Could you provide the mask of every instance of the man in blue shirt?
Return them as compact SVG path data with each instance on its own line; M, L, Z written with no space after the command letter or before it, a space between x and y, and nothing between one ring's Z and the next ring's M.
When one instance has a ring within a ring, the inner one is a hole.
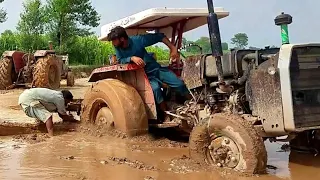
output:
M190 98L189 92L184 83L172 72L167 68L162 66L155 60L153 56L148 53L145 48L146 47L153 45L159 42L162 42L167 45L170 50L170 55L173 60L178 60L179 56L180 57L177 49L169 40L163 33L146 34L128 37L127 33L123 27L118 26L113 28L108 35L108 40L111 41L116 51L116 56L119 63L124 64L130 63L134 63L143 68L145 71L152 87L156 102L159 106L159 107L163 112L167 110L162 94L161 87L163 83L177 90L180 94L188 99ZM164 120L167 121L169 120L168 116L165 116Z

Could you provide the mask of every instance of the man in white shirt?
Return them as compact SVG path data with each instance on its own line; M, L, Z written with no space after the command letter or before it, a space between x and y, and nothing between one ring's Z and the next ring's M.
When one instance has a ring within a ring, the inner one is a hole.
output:
M31 88L33 89L28 89L23 92L19 97L19 104L22 108L26 115L30 117L35 118L46 124L46 126L49 136L53 136L53 126L52 113L57 112L61 118L65 121L75 121L72 115L68 115L66 109L67 104L73 100L73 96L71 92L67 90L58 91L45 88Z

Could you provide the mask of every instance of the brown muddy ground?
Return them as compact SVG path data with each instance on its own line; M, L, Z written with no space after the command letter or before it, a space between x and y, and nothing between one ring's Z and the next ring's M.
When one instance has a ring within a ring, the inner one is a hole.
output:
M140 137L128 138L122 134L115 131L105 133L100 129L93 130L89 127L82 127L72 124L56 124L56 136L50 139L44 132L44 128L35 126L36 122L32 119L28 119L16 106L17 98L19 94L23 90L19 89L8 92L4 92L0 96L0 123L11 123L22 126L8 128L5 126L0 126L0 135L9 134L17 134L10 136L0 136L0 179L8 180L33 179L46 179L65 180L69 179L92 180L108 179L125 180L148 180L175 179L179 180L191 179L200 180L204 179L221 180L227 179L236 180L275 180L286 179L291 180L316 179L320 179L320 157L315 157L310 155L285 152L281 150L281 144L265 142L268 149L268 174L257 176L246 176L230 171L226 171L206 166L202 166L192 161L189 157L187 139L178 138L179 141L170 136L162 137L172 133L168 131ZM88 84L84 78L76 81L76 86L71 89L77 99L82 97ZM33 129L27 128L31 124L35 125ZM54 121L59 122L59 118Z
M307 155L285 152L276 152L281 150L279 144L274 144L266 143L268 148L269 156L269 163L270 167L267 175L253 176L244 176L240 174L228 171L222 171L216 168L204 167L194 162L189 158L188 153L187 143L181 142L174 142L164 138L158 139L148 136L132 139L120 137L115 137L107 135L100 137L94 136L81 132L61 132L56 137L49 138L44 134L35 134L12 136L2 136L0 139L0 175L1 179L15 180L22 179L55 179L59 180L70 179L115 179L119 180L168 179L194 179L199 180L206 179L221 180L225 179L240 180L246 179L251 180L276 180L285 179L298 180L306 178L311 179L320 179L320 174L319 167L320 158Z

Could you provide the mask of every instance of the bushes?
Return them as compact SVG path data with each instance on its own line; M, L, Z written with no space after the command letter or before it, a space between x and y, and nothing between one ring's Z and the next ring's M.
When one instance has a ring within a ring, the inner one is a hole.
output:
M69 60L72 65L103 65L109 63L108 58L109 55L115 54L115 51L111 43L107 42L102 42L98 40L96 36L87 36L85 37L75 37L72 42L68 44L67 51L69 55ZM34 52L40 49L48 49L49 47L48 43L50 39L48 35L43 35L35 37L30 35L13 33L9 31L8 32L2 33L0 37L0 54L7 50L18 50L26 52ZM147 50L149 52L154 52L156 55L158 60L168 60L169 56L169 51L159 47L148 47ZM56 49L57 52L60 49Z

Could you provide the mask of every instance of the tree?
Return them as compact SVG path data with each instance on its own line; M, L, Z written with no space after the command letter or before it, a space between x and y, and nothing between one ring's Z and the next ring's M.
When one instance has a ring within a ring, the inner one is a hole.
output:
M203 51L203 53L210 53L211 51L211 46L209 37L201 37L196 41L194 42L197 44L201 47L202 47Z
M18 32L22 35L21 38L22 38L21 45L24 50L35 50L40 48L39 45L44 43L41 43L42 39L40 35L44 33L44 9L41 3L41 0L26 0L23 4L23 11L20 15L20 20L18 23L17 28Z
M2 8L0 8L0 23L2 23L6 21L7 19L7 15L6 11ZM0 0L0 4L1 3L5 0Z
M71 43L75 38L78 34L80 36L94 34L90 30L91 27L96 27L99 25L100 17L97 12L91 4L91 0L47 0L46 13L47 14L46 18L48 25L48 30L55 44L59 46L61 54L65 50L66 45Z
M229 43L223 42L222 45L222 50L228 50L229 49L228 44Z
M200 37L199 39L194 42L192 41L190 41L185 38L183 38L182 43L183 45L194 44L196 44L203 48L203 53L208 54L212 53L210 41L211 40L207 37ZM199 48L194 46L191 46L186 49L187 52L191 54L199 54ZM224 42L222 44L222 50L228 50L228 43Z
M5 30L5 31L1 33L1 36L10 36L14 35L12 31L13 30L7 30L9 29Z
M248 37L246 33L239 33L235 34L233 38L231 40L231 44L235 45L236 47L241 49L246 47L248 44Z

